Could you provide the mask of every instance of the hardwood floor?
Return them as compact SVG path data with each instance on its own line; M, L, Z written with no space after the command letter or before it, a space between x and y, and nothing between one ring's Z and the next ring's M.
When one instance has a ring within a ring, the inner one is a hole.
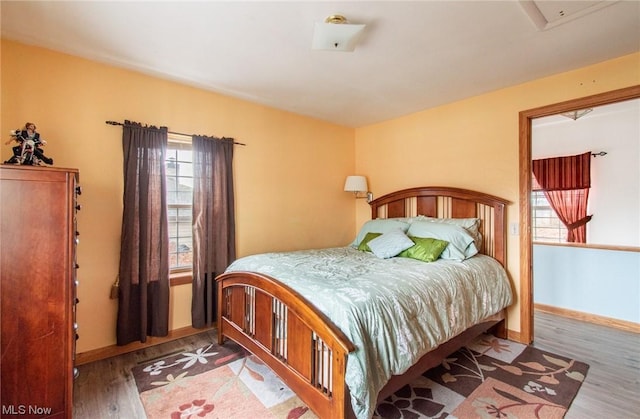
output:
M589 364L590 368L585 381L566 415L566 419L598 419L602 418L629 419L640 419L640 335L569 319L551 314L535 312L535 347L560 355L571 357ZM79 366L80 375L75 383L74 406L74 419L110 418L143 419L145 416L130 369L140 363L182 350L194 350L216 340L215 332L210 331L164 344L111 358Z
M79 366L79 375L75 382L73 419L115 418L130 419L144 419L146 416L138 394L135 382L130 372L132 368L141 363L181 351L196 350L212 342L217 342L217 335L213 329L205 332L107 359L93 362Z
M533 346L559 355L563 355L586 363L590 366L586 379L566 415L566 419L598 419L602 418L635 419L640 418L640 334L628 332L545 313L535 311L534 322L534 341Z

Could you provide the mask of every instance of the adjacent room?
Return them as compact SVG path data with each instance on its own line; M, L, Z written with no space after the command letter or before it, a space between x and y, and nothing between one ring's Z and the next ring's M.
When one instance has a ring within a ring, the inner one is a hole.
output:
M568 159L579 154L588 162L590 184L587 198L588 216L585 211L584 235L567 240L567 229L556 214L567 213L563 210L553 211L540 185L533 186L536 204L532 208L534 251L533 262L535 303L548 311L559 309L573 310L572 316L593 315L590 321L614 324L618 327L633 331L640 322L640 308L637 297L640 293L640 254L634 250L640 246L640 195L631 192L640 190L640 170L636 163L640 145L637 140L640 136L640 101L637 99L535 119L532 140L532 158L539 161L542 172L546 159ZM569 241L576 245L566 246ZM602 281L608 275L610 280ZM578 220L573 218L568 224Z
M248 417L304 418L481 417L495 409L505 415L580 418L587 416L629 417L639 406L640 274L640 1L411 1L282 2L208 1L54 2L1 1L0 197L2 417L24 414L73 418Z

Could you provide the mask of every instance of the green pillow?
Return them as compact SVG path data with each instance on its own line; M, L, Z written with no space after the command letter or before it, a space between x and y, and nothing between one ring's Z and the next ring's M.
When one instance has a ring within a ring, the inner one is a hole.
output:
M440 257L443 259L462 261L475 255L478 251L473 238L465 228L457 225L418 220L412 223L406 234L410 236L427 238L433 238L449 242L449 244L442 253Z
M415 245L400 253L398 256L411 258L427 262L432 262L438 259L449 243L446 241L433 238L424 238L409 236Z
M377 237L382 235L382 233L378 233L368 232L362 240L358 246L358 250L363 251L371 252L371 250L368 245L368 242Z

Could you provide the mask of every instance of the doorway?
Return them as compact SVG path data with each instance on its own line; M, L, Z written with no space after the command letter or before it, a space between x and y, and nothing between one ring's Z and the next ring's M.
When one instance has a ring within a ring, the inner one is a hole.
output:
M533 342L533 303L533 255L531 231L531 207L530 198L531 194L532 126L533 119L577 110L605 105L632 99L640 98L640 85L612 91L519 112L519 130L520 134L519 143L519 163L520 177L519 182L520 212L520 313L521 320L520 329L520 341L527 344Z

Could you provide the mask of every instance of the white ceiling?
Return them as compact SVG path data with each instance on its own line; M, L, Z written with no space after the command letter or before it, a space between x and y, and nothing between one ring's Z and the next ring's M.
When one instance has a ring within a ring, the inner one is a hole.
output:
M351 127L367 125L520 83L640 51L640 1L481 1L253 1L103 1L2 1L0 7L2 37L79 56ZM333 14L343 14L350 22L367 24L354 53L311 50L313 26Z

